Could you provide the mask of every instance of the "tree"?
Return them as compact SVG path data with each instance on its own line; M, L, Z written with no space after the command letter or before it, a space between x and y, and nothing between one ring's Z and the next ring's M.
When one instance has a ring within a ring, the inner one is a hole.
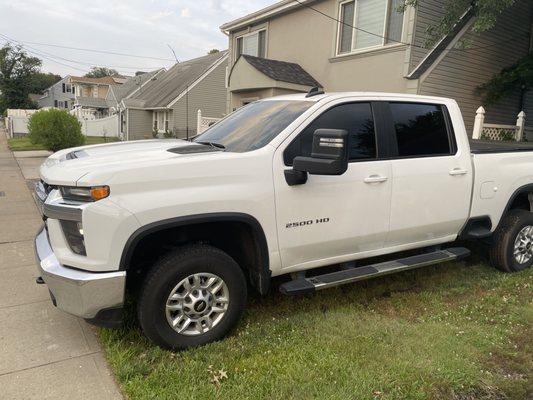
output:
M32 143L44 145L47 149L55 152L62 149L79 146L85 144L85 138L81 133L81 125L77 118L73 115L69 114L66 110L61 110L52 108L47 110L41 110L33 114L30 118L28 125L29 137Z
M85 77L94 78L100 78L110 76L119 76L119 72L114 69L109 68L105 67L92 67L90 72L86 74L85 73Z
M451 32L454 26L465 12L471 8L473 14L476 18L471 29L475 32L481 33L491 29L495 26L497 20L501 13L514 4L517 0L446 0L443 6L443 16L436 24L432 25L428 28L428 39L426 45L429 47L441 38ZM404 0L403 8L408 5L416 7L419 0Z
M484 105L493 105L503 98L514 93L519 89L523 97L525 92L533 88L533 53L530 53L511 66L504 69L494 76L487 82L478 87L478 93L482 95Z
M40 72L35 72L30 78L30 93L35 93L42 94L44 90L48 88L54 84L62 79L62 77L56 74Z
M210 55L211 54L215 54L220 52L220 50L216 49L212 49L206 54Z
M0 113L2 113L8 108L29 108L33 105L28 96L32 88L31 80L33 75L39 72L41 64L41 60L35 57L28 56L20 46L14 47L9 44L5 44L0 50Z

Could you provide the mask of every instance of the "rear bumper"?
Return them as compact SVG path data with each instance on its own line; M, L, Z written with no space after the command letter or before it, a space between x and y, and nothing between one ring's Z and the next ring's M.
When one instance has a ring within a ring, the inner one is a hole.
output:
M95 324L105 324L106 321L100 321L100 316L110 314L104 311L111 309L116 310L123 307L126 278L126 272L122 271L98 273L69 268L60 264L51 247L46 229L44 226L35 239L35 249L38 269L50 292L54 305L66 312L86 319ZM115 317L114 325L119 324Z

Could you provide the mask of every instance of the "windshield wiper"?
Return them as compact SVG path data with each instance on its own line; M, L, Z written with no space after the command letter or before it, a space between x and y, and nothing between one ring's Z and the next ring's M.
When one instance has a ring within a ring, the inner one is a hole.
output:
M213 147L213 148L222 149L222 150L225 149L225 146L219 143L207 141L197 141L199 142L195 142L203 145L207 145Z

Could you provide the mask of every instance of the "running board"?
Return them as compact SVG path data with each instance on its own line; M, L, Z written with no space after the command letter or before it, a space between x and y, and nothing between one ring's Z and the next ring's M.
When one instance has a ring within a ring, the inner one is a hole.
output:
M328 288L336 286L407 270L460 259L470 256L470 252L467 248L456 247L399 259L366 266L347 269L312 277L303 278L299 278L285 283L280 286L280 291L284 294L300 294Z

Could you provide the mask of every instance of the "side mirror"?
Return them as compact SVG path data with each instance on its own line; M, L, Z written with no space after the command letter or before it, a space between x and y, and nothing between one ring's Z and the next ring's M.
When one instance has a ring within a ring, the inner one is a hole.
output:
M307 173L314 175L341 175L348 169L349 145L348 141L349 137L347 130L331 129L317 129L313 135L313 141L311 157L307 157L299 156L294 158L293 165L293 170L287 170L285 174L288 185L304 184L307 180Z

